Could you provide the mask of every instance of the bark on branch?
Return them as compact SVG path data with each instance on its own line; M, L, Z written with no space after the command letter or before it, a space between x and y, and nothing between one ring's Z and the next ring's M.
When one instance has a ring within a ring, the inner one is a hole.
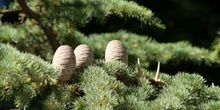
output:
M47 25L43 25L41 19L40 20L40 15L39 15L30 9L27 5L25 1L26 0L17 0L18 3L22 9L25 14L32 18L36 21L37 21L40 26L43 30L46 35L48 40L49 40L49 42L52 47L54 51L58 48L59 44L59 43L56 38L57 38L57 34L55 34L55 33L52 29L52 27Z

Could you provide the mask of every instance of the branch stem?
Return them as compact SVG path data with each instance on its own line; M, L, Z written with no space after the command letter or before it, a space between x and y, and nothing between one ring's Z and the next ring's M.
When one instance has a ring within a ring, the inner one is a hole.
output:
M28 7L25 1L26 0L17 0L18 3L22 9L24 13L28 15L28 16L32 18L36 21L37 21L40 26L43 30L46 35L49 42L52 47L52 48L55 52L56 50L59 46L59 43L57 39L55 38L57 38L57 34L54 34L56 33L52 30L52 26L44 25L43 24L40 18L40 15L36 13Z

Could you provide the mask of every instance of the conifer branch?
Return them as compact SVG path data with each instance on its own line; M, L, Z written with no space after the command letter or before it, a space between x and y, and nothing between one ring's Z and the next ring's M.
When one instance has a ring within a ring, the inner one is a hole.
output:
M41 20L40 17L40 15L36 13L28 7L25 1L23 0L17 0L18 3L21 7L25 14L26 14L32 18L39 23L40 27L42 28L48 39L50 44L52 47L54 51L58 48L59 44L59 43L56 38L57 38L57 34L52 30L52 26L44 25Z
M43 60L37 56L27 53L23 53L7 44L0 43L0 109L6 110L13 109L24 109L30 110L34 109L59 110L69 110L73 109L80 110L90 109L119 110L162 110L166 109L179 110L189 110L193 109L204 110L219 110L220 106L220 87L214 84L207 86L206 81L201 75L181 72L171 76L167 74L160 73L160 62L158 64L156 73L148 71L143 71L142 67L151 65L150 63L160 60L164 64L177 65L185 61L191 61L198 64L205 63L206 65L211 64L220 66L220 61L217 56L212 59L210 57L211 51L193 46L186 42L168 43L159 43L147 37L123 31L109 34L94 34L86 37L77 31L77 24L86 24L94 17L103 20L111 14L115 14L121 17L125 17L136 18L145 23L149 23L162 28L163 26L150 10L135 3L124 0L54 0L56 1L48 0L17 0L25 13L38 23L39 26L33 25L33 23L27 22L20 26L13 26L5 24L0 27L0 41L5 43L13 41L20 43L16 47L23 51L32 44L36 44L33 49L47 47L49 43L45 43L45 37L39 27L41 26L47 36L48 37L56 39L57 36L52 29L56 29L60 31L58 39L63 37L59 42L70 42L76 39L81 43L85 43L91 46L91 50L95 50L95 58L102 57L105 49L104 45L113 39L119 40L129 51L125 58L127 62L127 55L131 58L131 63L129 60L129 65L117 60L107 62L103 59L99 60L82 70L78 71L66 80L61 83L59 80L61 68L64 73L73 74L74 65L78 63L76 61L86 62L85 58L90 58L90 48L77 48L80 50L88 50L81 52L73 51L70 46L55 52L59 55L55 55L52 64ZM25 1L32 2L40 2L42 7L46 7L46 14L42 15L32 11L32 7L28 6ZM43 36L38 38L34 37L30 39L26 37L31 35L36 36ZM123 52L117 50L112 52L110 55ZM43 25L47 22L53 25ZM73 54L75 54L76 62L74 61ZM215 48L216 52L219 52L219 48ZM120 55L115 57L122 58ZM67 5L73 3L73 6ZM123 45L114 45L116 47ZM47 21L52 19L53 22ZM71 58L73 62L69 62ZM71 24L68 28L66 26ZM48 56L52 55L51 52ZM58 67L57 70L54 66ZM63 76L69 76L66 74Z
M125 46L129 51L129 55L132 55L138 58L142 59L142 67L149 67L148 63L150 63L156 61L163 61L164 63L173 62L175 63L168 63L175 66L177 66L184 62L187 62L194 65L199 65L203 64L208 67L212 66L217 64L219 67L220 63L220 60L215 57L214 59L210 58L210 53L213 53L210 50L193 46L190 43L183 41L172 43L159 43L156 41L152 39L147 36L143 36L135 34L130 32L122 31L118 31L117 33L113 33L93 34L89 35L89 40L88 38L82 39L82 42L87 44L91 45L95 46L93 47L95 51L93 52L102 57L102 53L106 50L105 49L104 47L100 47L99 45L106 44L109 40L114 39L119 39ZM95 41L97 45L93 45L94 43Z

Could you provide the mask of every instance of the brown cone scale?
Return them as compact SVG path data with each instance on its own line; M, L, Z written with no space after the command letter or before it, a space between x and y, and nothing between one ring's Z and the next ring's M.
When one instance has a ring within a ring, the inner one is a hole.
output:
M65 82L69 80L74 72L75 72L76 65L76 61L74 53L72 47L67 45L63 45L59 47L58 48L55 53L53 58L52 65L56 68L60 69L61 72L59 78L58 76L58 81L63 82Z
M113 40L111 41L110 41L107 45L105 52L105 60L108 61L120 61L126 64L128 63L128 57L127 52L124 46L121 42L122 41L117 40Z
M94 56L92 51L90 47L89 46L85 44L80 44L82 45L78 45L75 49L74 52L76 59L76 68L77 70L81 70L90 65L93 64L94 60Z

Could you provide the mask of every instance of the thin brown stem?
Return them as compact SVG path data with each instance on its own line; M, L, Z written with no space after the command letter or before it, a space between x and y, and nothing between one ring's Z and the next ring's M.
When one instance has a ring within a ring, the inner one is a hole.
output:
M28 15L28 16L32 18L36 21L37 21L40 26L43 30L46 35L48 40L54 51L58 48L59 44L59 43L56 38L57 38L57 34L52 30L52 26L44 25L43 26L42 22L40 18L40 15L39 15L30 9L27 5L25 1L26 0L17 0L18 3L21 7L24 13Z

